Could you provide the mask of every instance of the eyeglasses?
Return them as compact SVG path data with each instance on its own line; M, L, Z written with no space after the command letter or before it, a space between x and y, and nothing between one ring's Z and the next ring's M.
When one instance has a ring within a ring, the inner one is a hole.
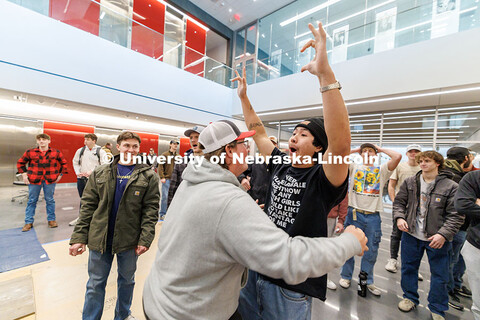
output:
M243 144L246 148L249 146L249 141L245 140L243 141L237 141L237 145Z

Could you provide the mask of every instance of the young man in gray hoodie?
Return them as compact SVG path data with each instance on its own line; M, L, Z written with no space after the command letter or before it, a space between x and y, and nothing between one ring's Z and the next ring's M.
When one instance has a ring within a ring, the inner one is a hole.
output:
M231 121L219 121L210 124L200 135L199 141L206 156L189 164L183 174L183 180L169 208L169 218L163 224L158 243L159 249L151 271L145 283L143 299L145 313L148 319L192 319L224 320L235 317L241 286L245 284L246 267L273 278L283 279L290 284L298 284L310 277L318 277L341 265L355 254L361 255L366 249L367 240L361 230L352 227L347 228L344 234L335 238L323 238L291 237L271 221L245 191L241 189L236 177L246 170L247 164L234 158L244 160L246 155L245 138L254 135L256 131L242 132Z

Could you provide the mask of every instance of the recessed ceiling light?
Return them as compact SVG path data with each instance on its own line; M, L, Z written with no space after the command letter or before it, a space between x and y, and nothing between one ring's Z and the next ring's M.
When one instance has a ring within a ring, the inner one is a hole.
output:
M228 11L231 13L232 11L231 7Z

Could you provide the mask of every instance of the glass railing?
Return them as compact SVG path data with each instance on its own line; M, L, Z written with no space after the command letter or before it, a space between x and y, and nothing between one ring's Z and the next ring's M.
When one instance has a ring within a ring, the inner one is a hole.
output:
M231 87L230 79L233 75L232 69L226 65L211 58L189 47L183 42L160 33L131 18L130 13L133 9L128 5L121 6L121 2L114 2L119 5L112 5L113 1L101 3L94 0L71 0L67 2L54 0L9 0L12 2L41 13L112 42L173 66L228 87ZM184 39L183 34L179 37Z
M259 30L256 81L260 82L300 72L301 67L314 57L313 49L300 54L301 47L312 37L307 23L317 24L321 21L327 33L327 49L329 61L333 64L431 39L466 30L480 27L480 5L478 0L452 0L448 1L432 0L368 0L364 1L352 0L332 0L315 3L310 0L299 0L259 20L258 25ZM324 7L316 11L315 8L320 8L323 2ZM302 16L306 12L314 12L308 15ZM288 18L295 20L289 22Z

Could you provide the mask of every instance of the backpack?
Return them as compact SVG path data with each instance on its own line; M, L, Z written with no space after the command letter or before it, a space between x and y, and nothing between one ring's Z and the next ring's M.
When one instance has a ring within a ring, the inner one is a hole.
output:
M79 165L81 165L81 160L85 150L86 146L83 146L80 151L79 158ZM100 157L100 153L101 147L96 147L98 148L94 148L96 149L96 153L98 160L99 164L101 164Z

